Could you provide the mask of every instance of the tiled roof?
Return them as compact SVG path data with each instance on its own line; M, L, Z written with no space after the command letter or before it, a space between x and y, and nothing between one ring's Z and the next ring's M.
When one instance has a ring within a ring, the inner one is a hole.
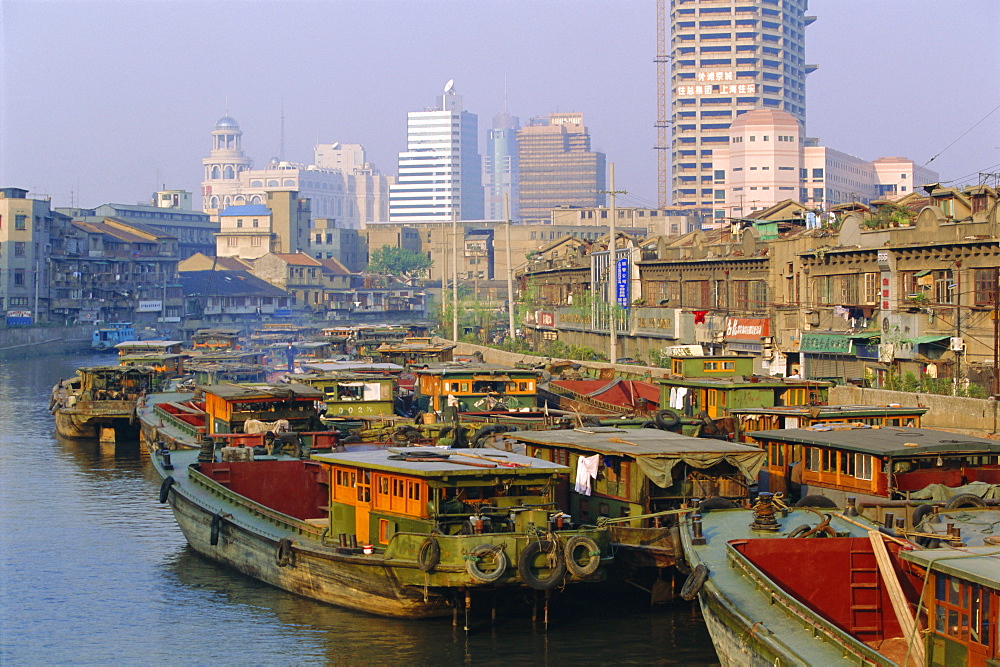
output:
M205 270L179 273L184 296L197 295L227 296L253 295L258 296L275 297L288 296L285 291L245 271L217 271Z
M238 215L249 216L255 215L262 216L267 216L271 215L270 209L263 205L238 205L236 206L230 206L220 212L219 216L240 216Z
M320 264L333 273L339 275L350 275L352 272L343 264L339 260L332 258L320 260Z
M299 252L300 253L272 253L277 257L292 265L307 266L321 266L320 262L307 254Z

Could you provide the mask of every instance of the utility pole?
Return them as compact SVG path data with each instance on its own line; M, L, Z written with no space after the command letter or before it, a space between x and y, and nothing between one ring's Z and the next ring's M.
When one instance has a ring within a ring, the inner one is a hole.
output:
M618 355L617 346L617 317L616 313L617 299L618 262L617 257L616 194L626 194L626 191L615 191L614 163L609 163L609 181L610 189L604 192L610 195L609 250L609 279L607 299L608 303L610 340L609 361L613 364L617 362Z
M453 256L453 281L452 285L453 291L453 320L452 337L453 341L458 342L459 338L458 333L458 257L457 209L453 205L452 216Z
M508 317L508 337L513 342L515 336L514 315L513 268L512 261L511 236L510 228L511 224L509 202L509 193L504 193L504 210L506 222L505 227L506 258L507 270Z

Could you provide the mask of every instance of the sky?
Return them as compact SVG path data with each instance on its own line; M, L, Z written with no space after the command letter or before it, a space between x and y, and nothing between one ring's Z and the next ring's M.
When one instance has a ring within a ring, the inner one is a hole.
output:
M363 143L370 159L383 173L395 174L397 153L405 149L406 113L431 107L450 78L468 110L478 114L481 136L504 107L522 120L556 111L582 111L595 148L615 164L619 206L655 206L657 197L656 116L656 13L654 0L255 0L71 0L0 0L0 187L27 188L33 197L50 196L54 207L147 202L158 188L191 190L197 196L214 123L227 112L240 123L245 151L260 168L281 150L284 114L284 159L310 164L315 143ZM806 60L820 66L807 80L807 133L829 147L869 160L885 156L906 156L939 172L942 182L975 183L979 171L1000 173L1000 0L810 0L809 14L818 18L806 31Z

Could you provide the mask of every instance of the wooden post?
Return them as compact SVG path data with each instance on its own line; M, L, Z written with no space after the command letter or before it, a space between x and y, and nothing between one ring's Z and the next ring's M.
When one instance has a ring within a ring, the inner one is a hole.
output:
M893 608L904 637L917 665L926 665L924 645L917 631L916 623L895 571L887 548L881 533L875 530L869 530L868 534L878 565L880 573L889 593Z

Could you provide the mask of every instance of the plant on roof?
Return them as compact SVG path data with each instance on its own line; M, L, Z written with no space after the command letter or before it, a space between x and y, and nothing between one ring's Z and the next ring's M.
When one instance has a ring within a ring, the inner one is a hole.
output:
M408 283L415 278L425 275L432 266L433 261L423 254L403 248L384 245L371 253L368 268L368 272L380 275L401 278Z

